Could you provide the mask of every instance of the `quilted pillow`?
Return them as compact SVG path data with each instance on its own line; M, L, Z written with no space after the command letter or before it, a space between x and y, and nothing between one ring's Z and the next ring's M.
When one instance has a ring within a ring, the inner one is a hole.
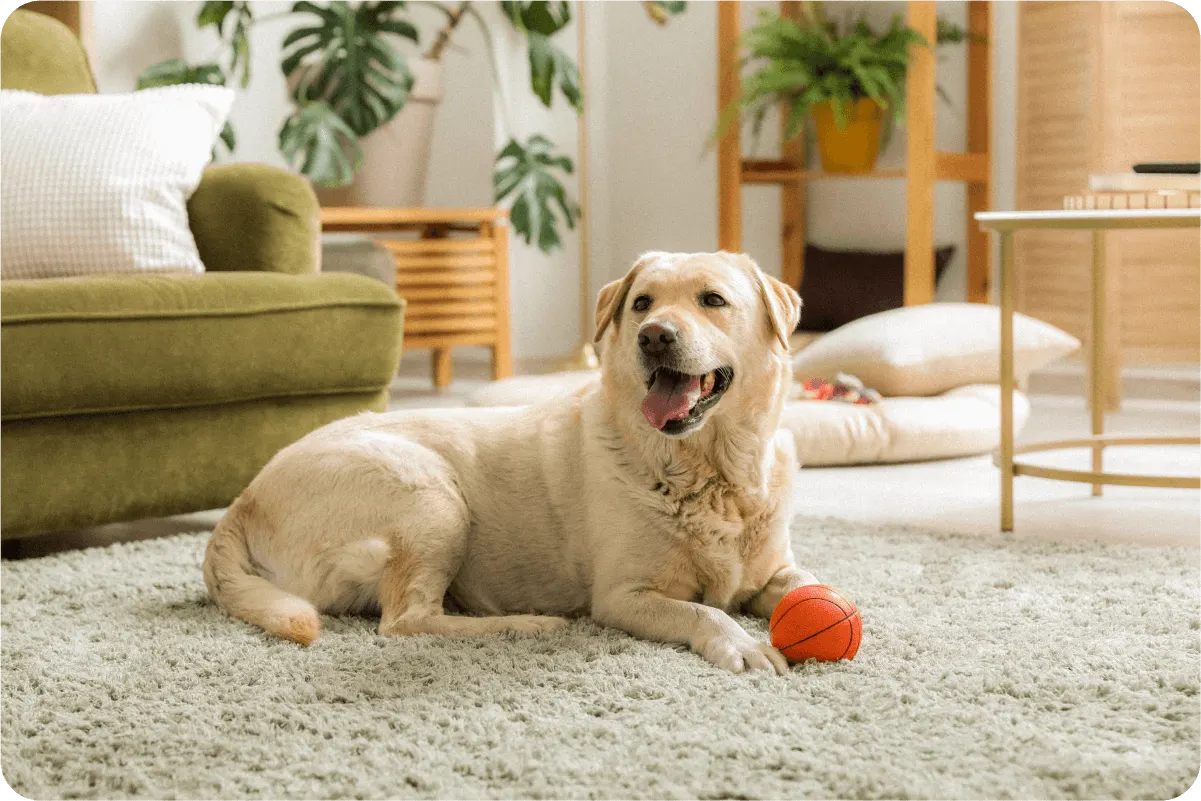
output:
M189 226L186 203L196 188L236 95L230 88L202 85L182 85L149 89L129 94L44 96L24 91L0 90L0 160L3 164L3 179L0 183L0 277L7 279L43 278L129 272L201 273L204 269Z

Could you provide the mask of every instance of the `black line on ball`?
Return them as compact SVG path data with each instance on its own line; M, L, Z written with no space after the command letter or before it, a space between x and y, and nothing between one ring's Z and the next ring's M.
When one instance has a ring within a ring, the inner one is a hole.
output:
M851 624L851 635L847 647L839 658L840 660L846 657L846 655L851 649L852 645L854 645L856 640L856 634L853 621ZM857 615L859 615L857 609L856 612L846 618L848 620Z
M855 613L851 613L838 621L810 635L787 646L777 649L784 651L821 634L848 620ZM812 600L825 600L823 599L809 599ZM852 637L853 639L853 630Z

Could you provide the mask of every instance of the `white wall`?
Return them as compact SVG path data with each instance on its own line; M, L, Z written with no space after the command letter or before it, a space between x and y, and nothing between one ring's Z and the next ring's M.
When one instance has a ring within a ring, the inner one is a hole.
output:
M662 28L649 21L639 2L590 2L587 9L587 95L589 107L592 290L621 275L637 253L650 249L706 250L716 247L716 174L714 154L704 152L716 109L716 5L699 1ZM454 37L456 48L446 55L446 98L440 109L430 166L428 204L437 206L486 205L491 201L492 158L503 131L492 105L491 71L480 30L468 19ZM196 2L137 2L97 0L94 15L94 63L101 91L129 91L141 69L161 59L180 56L195 60L214 56L215 35L195 31ZM563 248L548 256L515 240L512 249L513 354L518 358L543 358L568 353L577 341L578 238L570 233ZM832 181L813 183L809 193L810 240L827 246L901 250L904 244L904 181ZM275 138L288 107L277 55L280 42L293 23L281 20L263 23L254 31L252 85L242 91L232 116L239 135L238 159L282 164ZM542 131L570 155L576 152L576 120L560 96L548 112L529 92L525 53L492 2L478 4L493 24L510 121L519 137ZM993 58L994 205L1012 206L1016 37L1016 4L995 3ZM767 270L779 274L779 202L775 188L752 186L744 189L744 246ZM956 184L939 184L936 193L936 243L955 243L961 248L938 294L941 300L963 297L964 188ZM939 79L953 99L953 106L940 105L936 136L939 149L961 150L965 139L963 47L951 47L940 60ZM872 21L882 24L905 6L900 1L838 4L867 10ZM904 131L899 129L881 159L882 167L902 166L905 149ZM414 14L427 40L441 16L414 5ZM967 16L964 3L943 2L939 13L962 23ZM291 3L262 1L254 6L260 16L283 10ZM558 37L560 47L575 53L575 24ZM744 26L753 23L754 9L772 3L744 3ZM775 143L766 135L761 153L770 154Z

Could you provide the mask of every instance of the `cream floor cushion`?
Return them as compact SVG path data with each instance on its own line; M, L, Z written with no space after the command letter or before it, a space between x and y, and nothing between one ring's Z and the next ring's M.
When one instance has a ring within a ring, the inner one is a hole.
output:
M914 397L888 397L874 404L854 404L830 401L799 400L785 403L780 426L792 432L796 440L798 458L807 467L906 462L959 457L988 452L999 446L1000 386L980 384L960 387L936 396ZM1029 401L1020 391L1014 391L1014 432L1020 431L1028 420L1030 409Z
M786 403L780 425L795 436L798 456L802 464L813 467L914 461L965 456L988 452L999 446L999 413L1000 391L998 385L982 384L955 388L940 395L927 397L889 397L875 404L854 404L832 401L795 400ZM599 378L599 371L577 371L534 376L521 376L490 383L468 396L468 405L481 407L527 405L571 392ZM1024 394L1014 391L1015 431L1020 431L1029 418L1030 405Z

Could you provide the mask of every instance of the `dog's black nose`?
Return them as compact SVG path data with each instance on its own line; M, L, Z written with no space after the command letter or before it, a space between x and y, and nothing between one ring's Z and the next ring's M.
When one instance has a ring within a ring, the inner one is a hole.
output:
M644 353L658 355L668 350L676 341L679 331L677 327L670 323L647 323L640 328L638 338L640 348Z

